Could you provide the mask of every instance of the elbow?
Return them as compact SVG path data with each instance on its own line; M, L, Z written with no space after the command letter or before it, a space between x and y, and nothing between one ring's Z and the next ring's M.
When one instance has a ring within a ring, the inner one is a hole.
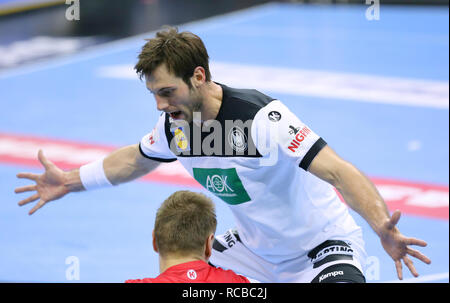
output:
M328 182L333 186L340 192L342 192L347 185L348 187L349 180L353 180L353 176L358 172L356 168L351 164L350 163L345 161L341 161L341 163L333 168L333 169L329 171L329 178Z

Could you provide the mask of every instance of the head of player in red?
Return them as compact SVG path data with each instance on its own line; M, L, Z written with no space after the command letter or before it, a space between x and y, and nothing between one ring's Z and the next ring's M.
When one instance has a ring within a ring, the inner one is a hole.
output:
M248 283L247 278L236 274L232 271L213 267L207 263L212 252L212 247L217 223L214 202L203 194L189 191L177 191L166 199L157 211L153 233L153 248L159 255L160 274L158 277L135 280L127 280L128 283L183 282L229 282Z

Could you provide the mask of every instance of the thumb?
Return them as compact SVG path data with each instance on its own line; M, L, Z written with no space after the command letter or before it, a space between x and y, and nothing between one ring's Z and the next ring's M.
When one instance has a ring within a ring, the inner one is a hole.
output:
M398 223L401 216L401 212L398 210L396 210L392 215L389 221L388 222L388 229L393 229L397 224Z
M48 169L52 163L45 157L42 150L40 149L38 152L38 159L42 165L43 165L45 169Z

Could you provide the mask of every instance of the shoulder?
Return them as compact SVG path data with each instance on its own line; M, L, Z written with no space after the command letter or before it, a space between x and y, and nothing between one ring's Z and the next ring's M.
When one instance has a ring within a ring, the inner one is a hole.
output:
M291 116L293 115L292 113L287 106L283 104L280 100L271 100L273 101L269 103L265 106L260 108L260 109L255 117L255 119L261 120L269 122L277 122L281 120L286 120L286 118Z
M224 93L224 97L232 99L236 99L249 104L260 108L265 106L269 103L275 99L255 89L233 88L223 85L222 84L222 88Z
M253 118L260 109L266 106L270 103L275 99L259 91L254 89L232 88L225 85L220 84L222 88L223 92L223 115L228 119L239 120L246 121Z
M211 266L212 270L211 270L213 274L211 275L210 273L210 278L212 275L214 282L235 283L250 283L250 281L245 277L241 275L236 274L234 271L230 270L225 270L219 267L213 267Z

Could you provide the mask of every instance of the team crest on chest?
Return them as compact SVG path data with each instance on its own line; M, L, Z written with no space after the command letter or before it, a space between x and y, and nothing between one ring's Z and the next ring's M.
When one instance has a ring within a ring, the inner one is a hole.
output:
M230 131L228 135L228 140L229 144L235 151L240 152L244 152L246 151L248 146L247 141L247 137L242 129L236 126L234 126Z

